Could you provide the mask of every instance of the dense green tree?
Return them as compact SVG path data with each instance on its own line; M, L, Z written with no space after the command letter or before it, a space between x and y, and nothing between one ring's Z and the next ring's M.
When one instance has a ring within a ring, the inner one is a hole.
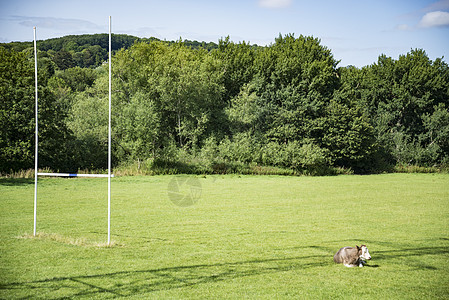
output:
M366 107L375 130L379 144L384 146L387 152L392 154L397 163L406 164L423 164L428 165L433 163L434 159L423 159L422 154L431 141L428 137L429 123L425 123L426 117L434 114L435 106L443 110L449 108L449 69L447 64L439 58L432 62L423 50L413 50L406 55L401 55L397 61L382 54L376 64L363 68L364 78L356 88L360 92L362 105ZM442 155L447 157L447 153Z
M326 107L331 98L334 91L338 86L338 79L336 75L336 63L329 49L320 45L320 41L314 38L301 36L297 39L292 35L286 36L277 38L275 44L261 52L256 62L256 67L261 81L256 85L261 88L257 93L261 97L265 107L266 115L263 121L267 125L266 138L279 143L287 143L291 141L299 141L305 138L310 139L318 139L321 134L317 120L324 115Z
M67 121L68 126L75 138L73 146L76 150L76 168L101 169L105 169L107 165L108 133L108 98L107 94L89 87L86 91L78 93L74 98Z
M57 77L63 80L67 87L69 87L73 91L81 92L92 86L94 82L97 77L97 73L94 69L86 68L75 67L73 68L66 69L63 71L61 71L56 74Z
M155 157L160 146L161 134L162 131L160 127L161 121L161 113L158 111L156 103L150 99L147 95L142 92L138 92L131 98L129 103L124 107L119 119L115 121L115 138L119 144L117 151L118 157L126 161L144 160L150 157Z
M430 114L425 114L423 117L423 122L425 129L425 133L421 134L419 138L420 145L424 148L418 163L428 165L438 165L440 164L449 165L449 107L441 102L439 105L434 107L434 111Z
M28 168L33 165L34 151L33 139L34 127L34 79L33 66L29 61L24 53L20 53L0 47L0 106L0 172L7 172L11 170L18 170L22 168Z
M218 44L190 41L163 42L153 38L144 39L123 35L113 35L112 89L113 119L113 165L148 160L167 168L198 163L208 172L234 172L246 166L264 165L288 169L293 173L314 174L333 174L340 167L358 172L379 171L393 165L449 166L449 67L442 59L430 60L424 50L412 50L396 59L381 55L376 63L359 69L354 67L337 68L338 62L318 38L280 34L273 44L264 47L232 42L227 38L220 40ZM41 167L70 171L82 168L105 168L107 157L108 64L103 64L107 61L108 35L71 36L38 42ZM34 127L34 51L31 43L10 43L1 48L0 172L32 167Z
M332 100L328 106L326 116L323 120L323 134L320 145L330 151L330 156L335 165L354 169L358 172L365 172L370 171L374 166L369 162L377 150L377 146L374 133L374 129L369 122L368 116L362 112L361 108L357 106L352 107L345 103L339 102L337 97L337 100Z
M59 70L63 70L74 67L75 66L75 62L74 61L71 53L63 49L55 53L53 57L53 61L56 65Z
M149 101L153 101L156 109L160 111L162 123L161 127L165 132L164 136L175 140L180 147L198 145L202 136L208 133L210 125L220 121L211 117L223 108L221 102L222 86L220 85L221 77L219 62L204 50L192 50L180 42L171 46L162 42L154 42L150 44L139 43L128 50L118 54L116 58L116 67L114 73L115 81L117 85L119 105L124 108L136 93L144 93Z
M161 109L165 112L166 118L173 119L170 127L176 130L177 141L181 147L198 145L200 139L207 131L208 124L214 121L211 118L213 111L220 107L222 88L220 84L220 73L217 66L218 62L206 52L202 51L192 51L187 48L181 43L169 48L166 54L163 58L158 59L158 63L155 67L158 76L154 78L156 90L160 97L161 105Z
M219 41L218 48L213 51L213 55L221 61L223 70L223 81L225 89L224 99L229 100L236 96L244 85L250 82L254 75L254 62L256 54L256 49L245 42L242 42L238 44L231 42L229 36Z
M240 93L232 99L229 108L226 109L226 113L229 120L229 125L232 133L247 132L254 134L260 133L265 127L263 118L265 114L265 108L261 99L256 92L257 88L255 79L252 82L241 87Z
M33 167L34 153L35 111L34 70L34 64L27 58L25 53L20 53L0 47L0 94L1 98L0 117L0 172L16 171ZM65 115L46 86L39 86L39 95L39 145L40 167L64 168L70 166L70 154L65 151L65 141L69 140L70 135L64 122Z
M81 51L73 54L73 58L77 66L85 68L94 67L96 67L100 65L107 60L108 55L107 50L103 49L98 45L94 45L96 46L89 46L85 48Z

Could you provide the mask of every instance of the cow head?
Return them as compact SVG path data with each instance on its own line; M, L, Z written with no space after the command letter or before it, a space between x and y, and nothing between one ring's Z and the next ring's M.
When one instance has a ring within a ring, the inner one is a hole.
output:
M356 246L358 251L359 257L365 260L370 260L371 258L371 257L369 253L368 249L366 245L362 245L359 247L360 246Z

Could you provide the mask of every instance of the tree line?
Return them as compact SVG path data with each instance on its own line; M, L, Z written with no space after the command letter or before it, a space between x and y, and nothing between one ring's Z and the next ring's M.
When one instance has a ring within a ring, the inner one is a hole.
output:
M271 45L262 47L244 42L234 43L228 38L221 39L217 44L178 40L173 42L116 35L112 61L113 117L113 164L116 169L134 167L150 173L211 173L248 172L294 174L333 174L350 170L357 173L385 172L396 166L448 167L449 160L449 69L442 57L432 61L423 49L414 49L396 59L381 55L376 63L360 68L339 66L331 51L315 37L289 35L277 37ZM107 160L108 72L106 35L71 36L38 43L40 148L40 167L72 172L82 169L105 169ZM5 173L34 167L34 66L33 53L26 43L11 43L0 46L0 133L0 172Z

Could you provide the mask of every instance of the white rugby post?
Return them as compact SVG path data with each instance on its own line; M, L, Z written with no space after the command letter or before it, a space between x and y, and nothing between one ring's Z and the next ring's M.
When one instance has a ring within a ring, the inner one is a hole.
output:
M112 117L111 110L111 98L112 93L111 84L112 60L111 23L111 16L109 16L109 112L108 119L109 117L108 126L108 174L85 174L63 173L56 173L38 172L38 95L37 58L36 35L36 27L34 27L34 44L35 66L35 180L34 203L34 225L33 236L36 236L37 200L37 192L38 176L72 177L108 177L108 235L107 242L110 246L111 208L111 177L115 177L111 172L111 121Z
M36 35L36 27L34 27L34 45L35 67L35 180L34 203L34 223L33 236L36 236L36 226L37 206L37 189L38 167L38 88L37 65L37 58Z
M111 71L112 67L111 60L112 62L111 47L111 16L109 16L109 108L108 141L108 246L110 243L110 225L111 209Z

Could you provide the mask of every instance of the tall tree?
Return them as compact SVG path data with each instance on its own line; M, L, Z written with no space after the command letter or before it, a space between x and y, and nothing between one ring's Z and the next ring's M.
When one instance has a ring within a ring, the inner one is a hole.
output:
M11 169L15 171L21 169L30 168L33 164L34 103L34 81L33 66L26 57L25 53L20 53L0 47L0 108L0 172L9 172Z
M431 62L424 50L417 49L411 51L395 60L384 55L380 56L377 63L363 69L365 75L358 89L360 90L362 105L367 108L378 137L379 144L384 146L387 152L391 153L396 161L401 164L433 164L432 160L427 159L426 149L432 142L428 138L424 138L430 128L425 116L433 115L437 107L449 110L449 67L441 58Z
M0 172L6 172L33 167L35 120L34 116L35 110L34 83L34 64L28 60L25 53L20 53L0 47L0 133ZM65 151L65 143L69 140L70 136L64 121L66 115L57 104L53 96L45 86L39 86L39 145L40 167L63 168L70 166L70 154Z

